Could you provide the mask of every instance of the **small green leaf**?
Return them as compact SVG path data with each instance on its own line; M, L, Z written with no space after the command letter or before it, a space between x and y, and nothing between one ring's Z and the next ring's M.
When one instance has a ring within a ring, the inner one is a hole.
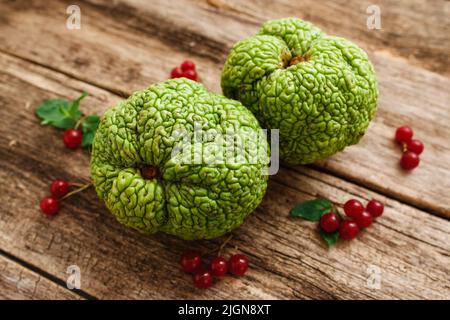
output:
M334 246L336 243L338 239L339 235L339 231L337 231L333 233L327 233L322 230L320 230L320 233L322 237L329 247L330 246Z
M319 221L322 215L328 212L332 212L332 203L330 200L323 198L318 198L313 200L304 202L297 205L290 212L291 216L296 217L301 217L307 220L312 221Z
M84 92L83 92L80 97L79 97L71 102L71 105L69 109L69 113L72 115L75 115L78 111L81 100L88 96L88 93Z
M83 138L82 142L82 146L85 147L91 145L95 135L97 129L100 122L100 117L96 115L91 115L87 117L83 120L82 126Z
M76 100L72 102L68 101L64 99L52 99L43 101L37 108L36 111L37 116L42 119L41 124L46 125L52 125L58 128L63 129L73 128L81 116L81 112L78 111L79 101L85 96L83 95Z

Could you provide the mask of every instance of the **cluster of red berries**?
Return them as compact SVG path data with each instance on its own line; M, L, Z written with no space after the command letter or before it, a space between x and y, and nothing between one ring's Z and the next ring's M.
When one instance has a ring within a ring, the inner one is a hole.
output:
M173 69L172 68L171 74L171 78L179 78L184 77L190 79L194 81L198 81L199 78L196 70L196 66L193 62L189 60L185 60L180 66Z
M56 179L51 184L50 188L51 196L47 196L42 199L40 203L40 207L42 211L45 215L52 216L58 212L60 208L60 201L69 191L70 185L67 181Z
M213 277L219 277L223 276L228 272L236 276L241 276L245 274L248 269L248 260L246 256L242 254L235 254L230 257L228 261L224 258L220 256L214 258L208 266L203 265L201 254L196 251L187 251L181 257L180 264L184 272L192 274L194 283L197 288L207 288L211 286L213 282Z
M419 155L423 152L424 148L423 144L420 140L412 139L413 135L413 130L408 126L402 126L396 129L395 138L397 142L402 144L403 148L403 154L401 158L400 163L401 167L406 170L411 170L415 168L419 165L420 161Z
M50 193L52 194L41 199L40 204L41 211L46 215L51 216L55 215L59 211L60 207L60 202L64 199L75 194L84 190L93 184L86 184L84 185L76 183L70 183L64 180L56 179L51 183L50 188ZM79 188L74 190L69 193L70 189L73 186L77 187Z
M80 147L82 143L83 137L82 131L77 129L72 128L64 131L63 136L63 141L66 147L70 149L76 149Z
M336 212L330 212L323 215L320 220L320 225L322 230L327 233L333 233L339 230L339 236L345 240L350 240L355 238L361 230L370 226L375 218L379 217L383 214L384 206L381 202L374 200L369 201L366 207L359 201L355 199L350 199L344 204L343 208L345 213L348 218L346 219L341 219Z

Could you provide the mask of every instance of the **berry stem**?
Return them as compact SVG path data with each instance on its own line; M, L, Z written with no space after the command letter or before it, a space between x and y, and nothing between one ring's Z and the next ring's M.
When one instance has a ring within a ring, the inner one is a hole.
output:
M80 187L82 187L86 185L85 183L79 183L73 182L69 182L69 186Z
M89 184L86 184L68 193L63 197L59 200L63 200L67 198L84 190L92 186L92 183L87 183Z
M84 120L85 116L84 115L80 117L80 118L76 123L74 127L75 130L76 128L76 131Z
M207 252L206 251L206 255L217 252L217 256L221 256L221 254L224 248L228 242L232 239L233 235L231 233L223 242L219 247L214 249Z
M222 252L228 242L232 239L233 236L234 235L230 234L221 245L219 248L217 255L217 256L221 256L222 254Z

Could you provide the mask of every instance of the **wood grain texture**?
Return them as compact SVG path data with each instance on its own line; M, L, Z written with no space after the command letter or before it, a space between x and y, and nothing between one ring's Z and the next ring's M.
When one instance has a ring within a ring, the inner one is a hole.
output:
M443 65L441 52L448 52L447 30L448 2L437 1L429 5L416 5L424 10L413 10L409 2L403 1L396 4L382 3L386 13L384 29L377 35L365 28L364 3L360 5L343 5L339 2L304 2L273 6L269 2L255 1L256 5L238 5L234 2L210 1L123 1L88 0L80 3L82 14L82 30L72 31L65 29L65 10L67 2L44 3L33 1L27 3L9 2L0 4L1 11L6 13L0 23L0 50L47 67L123 96L166 78L170 69L188 56L192 56L198 64L202 80L209 89L219 92L220 67L231 45L238 40L255 33L260 23L268 18L295 13L316 23L326 31L351 38L368 51L374 63L380 83L380 98L378 114L361 143L316 164L316 168L367 187L435 214L450 218L450 203L448 193L450 186L450 149L447 139L450 135L450 110L448 106L450 81L448 77L421 68L436 69L426 64L414 63L415 59L400 53L418 45L428 48L429 61L434 65ZM408 123L415 129L417 137L426 144L420 168L411 174L401 170L397 164L402 153L392 140L395 127ZM404 19L397 18L401 10L418 25L417 30L405 30ZM389 32L396 32L403 37L389 36Z
M52 281L45 278L40 275L1 255L0 256L0 299L15 300L20 300L24 299L31 300L63 299L67 300L80 299L80 297L66 288L60 286Z
M43 99L58 96L72 98L84 91L92 93L81 106L84 112L101 112L120 99L114 94L40 66L0 53L0 89L1 94L0 123L0 179L9 183L0 185L1 207L0 224L0 248L65 282L67 265L77 264L81 270L81 290L94 297L108 299L180 298L255 299L284 298L328 298L345 299L383 298L406 299L423 298L450 299L450 240L450 222L340 179L307 167L284 168L270 180L268 193L263 203L235 233L226 251L227 255L238 250L248 255L252 266L244 278L228 277L216 283L209 291L194 290L190 277L181 272L177 262L181 253L188 248L208 251L218 246L222 240L187 242L162 234L144 236L117 223L91 189L65 202L59 215L49 220L38 212L37 205L52 179L60 177L79 182L89 181L89 155L85 150L71 151L64 148L59 138L60 133L52 128L40 126L33 113L34 107ZM318 236L315 224L288 217L288 213L295 203L315 197L319 193L341 203L352 196L365 201L375 196L386 204L386 214L369 230L351 244L341 243L335 248L328 250ZM368 270L373 265L381 270L381 289L373 289L367 286ZM13 130L18 123L27 130Z

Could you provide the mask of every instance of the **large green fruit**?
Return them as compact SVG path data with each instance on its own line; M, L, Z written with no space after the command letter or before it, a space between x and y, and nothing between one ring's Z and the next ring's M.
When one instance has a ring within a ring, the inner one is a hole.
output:
M264 137L257 138L250 133L261 129L256 118L240 103L209 92L200 84L183 78L170 80L134 94L105 113L102 119L93 142L91 164L92 179L98 195L121 223L147 233L161 231L187 239L210 238L217 237L239 226L261 201L266 191L267 181L268 143ZM234 133L234 145L238 139L246 140L237 153L240 157L234 161L217 161L218 151L214 151L215 139L228 130ZM183 152L174 153L188 133L189 138L195 135L195 128L199 123L203 133L210 133L201 139L194 140L193 148ZM257 148L262 156L254 161Z
M319 29L310 23L294 18L269 21L264 24L257 35L243 40L233 46L223 69L221 83L224 94L228 97L239 100L253 112L264 127L280 130L280 159L292 164L306 164L332 155L349 145L357 143L363 135L376 111L378 91L374 69L365 52L356 45L345 39L326 35Z

